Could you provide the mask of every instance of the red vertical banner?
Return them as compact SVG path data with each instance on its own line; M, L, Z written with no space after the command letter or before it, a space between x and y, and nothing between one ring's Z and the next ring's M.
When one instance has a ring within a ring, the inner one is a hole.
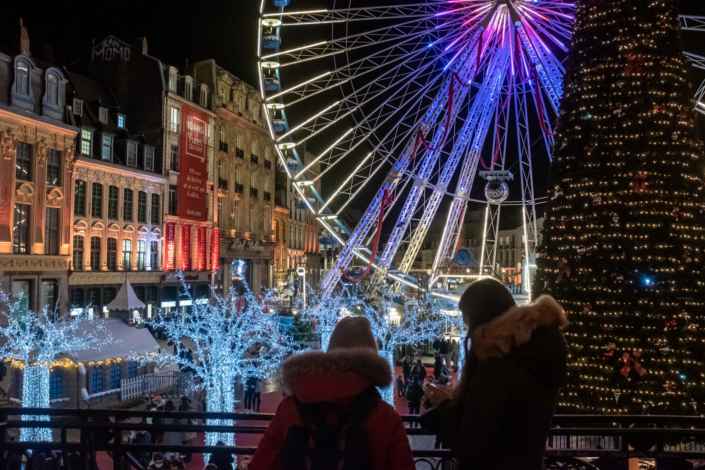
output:
M182 229L182 263L181 261L182 270L186 271L190 271L192 269L191 256L191 225L184 225Z
M197 269L200 271L206 270L206 257L207 253L206 246L207 243L206 238L206 227L198 227L198 264Z
M165 224L166 239L165 252L165 270L175 270L175 237L176 227L175 223L171 222Z
M218 271L220 267L219 265L220 249L220 228L212 229L211 246L211 271Z
M179 203L179 217L191 220L202 221L207 221L207 166L208 144L208 132L209 120L208 116L187 106L182 107L181 151L179 183L178 199Z

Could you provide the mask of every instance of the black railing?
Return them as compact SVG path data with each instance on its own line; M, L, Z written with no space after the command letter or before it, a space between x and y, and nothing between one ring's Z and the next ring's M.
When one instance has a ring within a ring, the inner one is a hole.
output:
M250 196L256 198L258 197L258 190L255 188L250 188Z
M234 188L235 193L240 194L244 194L244 186L243 184L235 183Z
M224 190L228 191L228 182L226 179L220 178L218 180L218 188Z
M271 200L271 193L265 191L263 194L263 198L265 202L266 201L270 202Z
M126 436L126 431L146 430L153 434L164 431L179 432L224 432L239 435L264 433L267 422L272 419L272 414L211 413L189 412L158 412L119 410L0 408L0 448L15 451L52 452L69 456L80 464L81 469L88 468L88 464L99 470L95 458L95 451L108 451L114 459L113 470L119 470L122 456L134 469L143 470L131 453L136 452L178 452L184 454L214 452L217 446L193 445L138 444L124 443L117 436ZM598 470L625 468L629 458L651 459L656 461L656 468L688 468L687 460L705 460L705 418L673 416L556 416L548 439L545 460L546 469ZM58 431L53 434L59 438L52 442L23 442L9 441L9 431L22 428L48 428ZM413 449L414 458L428 462L434 469L455 469L449 450L427 450ZM146 418L173 418L188 423L167 425L127 423L126 421ZM234 454L251 456L257 447L233 446L224 448ZM51 416L51 421L38 421L22 420L21 415L26 419L32 416ZM423 435L427 433L418 428L405 428L408 435ZM417 416L403 415L402 420L407 423L416 422ZM580 458L599 458L588 463ZM235 425L225 425L229 419L235 421ZM68 440L69 430L74 439Z
M259 164L258 163L259 160L257 155L252 154L251 157L251 163L255 164Z
M244 159L244 150L242 149L236 148L236 150L235 154L236 158Z
M264 168L270 170L272 169L272 162L269 160L264 160Z
M229 147L227 142L224 142L220 141L219 144L219 151L221 151L227 153L228 153L229 150L228 149Z

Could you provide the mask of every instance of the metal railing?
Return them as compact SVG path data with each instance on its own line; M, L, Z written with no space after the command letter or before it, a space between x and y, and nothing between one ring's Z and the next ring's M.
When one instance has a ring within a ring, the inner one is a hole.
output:
M264 163L264 168L270 170L272 169L272 162L270 160L266 160L265 158Z
M256 164L258 164L259 160L258 156L253 154L251 156L251 163Z
M250 196L256 198L258 197L258 189L256 188L250 188Z
M218 180L218 188L224 190L228 191L228 182L226 179L220 178Z
M235 157L237 158L244 159L244 150L242 149L236 148Z
M271 201L271 193L265 191L263 194L263 197L264 201Z
M50 451L74 454L81 463L80 469L84 469L96 451L109 451L114 458L113 470L119 470L121 455L136 468L142 470L132 456L131 452L158 452L209 453L217 450L215 446L153 444L148 445L124 443L115 437L132 430L146 430L153 434L165 431L178 432L231 432L237 435L263 433L273 414L208 413L194 412L158 412L119 410L0 408L0 448L19 451ZM627 467L620 465L631 458L654 459L658 468L694 468L685 466L687 460L705 460L705 418L673 416L556 416L548 439L545 459L546 469L598 470ZM20 428L49 428L59 431L54 442L8 442L8 430ZM416 460L427 462L434 469L455 469L449 450L425 450L413 449ZM189 424L147 424L125 423L130 419L172 418ZM256 447L234 446L225 448L234 454L249 455L255 453ZM428 434L418 428L405 428L409 435ZM50 416L52 421L31 421L31 416ZM407 423L416 422L417 416L403 415L402 420ZM262 425L252 424L238 425L237 421L262 422ZM76 435L72 443L68 437L70 430ZM230 420L236 421L234 425L221 425ZM191 424L194 419L208 424Z
M228 153L228 147L229 149L228 143L220 141L219 144L219 151L221 151L227 153Z
M234 188L235 193L240 194L244 194L244 186L243 184L235 183Z

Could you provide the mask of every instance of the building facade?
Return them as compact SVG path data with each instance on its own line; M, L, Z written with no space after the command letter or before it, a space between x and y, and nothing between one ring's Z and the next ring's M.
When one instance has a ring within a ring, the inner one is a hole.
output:
M71 184L70 164L74 157L74 141L79 129L68 120L65 112L67 79L64 70L31 56L27 30L21 26L21 48L12 55L0 54L0 216L0 289L16 301L21 299L21 307L26 311L34 311L45 308L63 314L67 313L68 285L71 254L70 200Z
M213 91L213 110L216 114L215 121L217 148L214 166L217 184L214 223L220 230L220 247L221 269L216 275L216 288L224 294L228 294L234 280L243 279L253 292L272 287L274 250L276 236L274 220L275 205L274 196L275 148L263 114L263 105L260 93L252 87L216 64L213 59L194 63L191 68L194 78L208 84Z

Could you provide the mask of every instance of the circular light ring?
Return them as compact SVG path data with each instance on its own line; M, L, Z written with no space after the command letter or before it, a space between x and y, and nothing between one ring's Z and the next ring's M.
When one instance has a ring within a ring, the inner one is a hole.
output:
M278 27L283 23L279 20L275 19L263 19L261 22L262 26L267 27Z

